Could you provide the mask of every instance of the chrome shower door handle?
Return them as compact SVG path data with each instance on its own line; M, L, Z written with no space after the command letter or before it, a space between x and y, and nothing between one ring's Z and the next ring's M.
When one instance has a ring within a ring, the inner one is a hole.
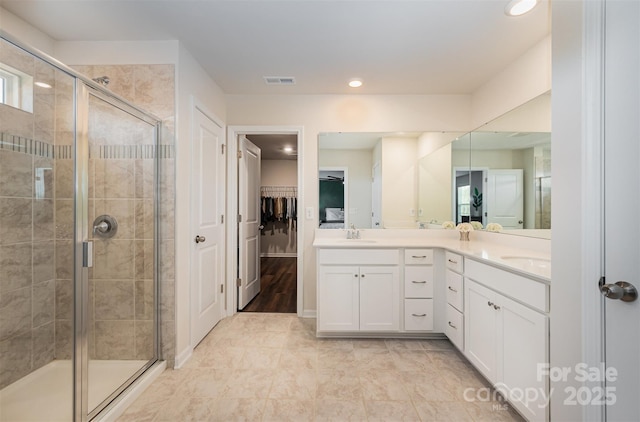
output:
M205 242L206 240L207 239L203 236L197 235L195 238L195 242L196 244Z

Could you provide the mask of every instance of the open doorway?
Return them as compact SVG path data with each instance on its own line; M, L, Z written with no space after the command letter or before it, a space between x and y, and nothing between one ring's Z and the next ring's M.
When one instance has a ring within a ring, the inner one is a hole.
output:
M259 261L260 292L241 310L245 312L297 313L297 268L298 232L298 165L297 146L298 140L296 134L247 134L243 135L261 150L259 199L260 203Z

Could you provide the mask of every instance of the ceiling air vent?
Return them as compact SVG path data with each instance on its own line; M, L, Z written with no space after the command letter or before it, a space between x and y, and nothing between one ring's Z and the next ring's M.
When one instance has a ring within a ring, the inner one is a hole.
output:
M265 76L264 79L266 84L269 85L295 85L295 78L293 77L285 77L269 76Z

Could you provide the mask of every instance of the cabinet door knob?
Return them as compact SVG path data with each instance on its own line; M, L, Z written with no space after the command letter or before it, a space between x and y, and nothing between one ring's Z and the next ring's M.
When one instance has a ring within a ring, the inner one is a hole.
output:
M450 286L448 286L448 289L453 292L456 293L457 293L457 290L453 288Z
M501 307L495 304L493 304L493 306L495 310L499 310L500 308Z
M448 259L448 262L455 264L459 263L455 260L449 259Z
M354 278L355 276L357 279L358 275L359 274L354 274Z
M365 274L363 274L362 273L361 278L365 278Z
M455 329L457 329L457 328L450 320L448 323L449 326Z
M494 303L493 303L489 301L488 302L488 306L491 306L489 307L494 306Z

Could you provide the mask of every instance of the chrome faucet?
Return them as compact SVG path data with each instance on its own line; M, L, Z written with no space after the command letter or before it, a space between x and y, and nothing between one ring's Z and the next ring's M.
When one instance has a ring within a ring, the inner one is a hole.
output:
M360 239L360 233L358 229L357 230L355 226L353 223L350 225L350 229L347 232L347 239Z

